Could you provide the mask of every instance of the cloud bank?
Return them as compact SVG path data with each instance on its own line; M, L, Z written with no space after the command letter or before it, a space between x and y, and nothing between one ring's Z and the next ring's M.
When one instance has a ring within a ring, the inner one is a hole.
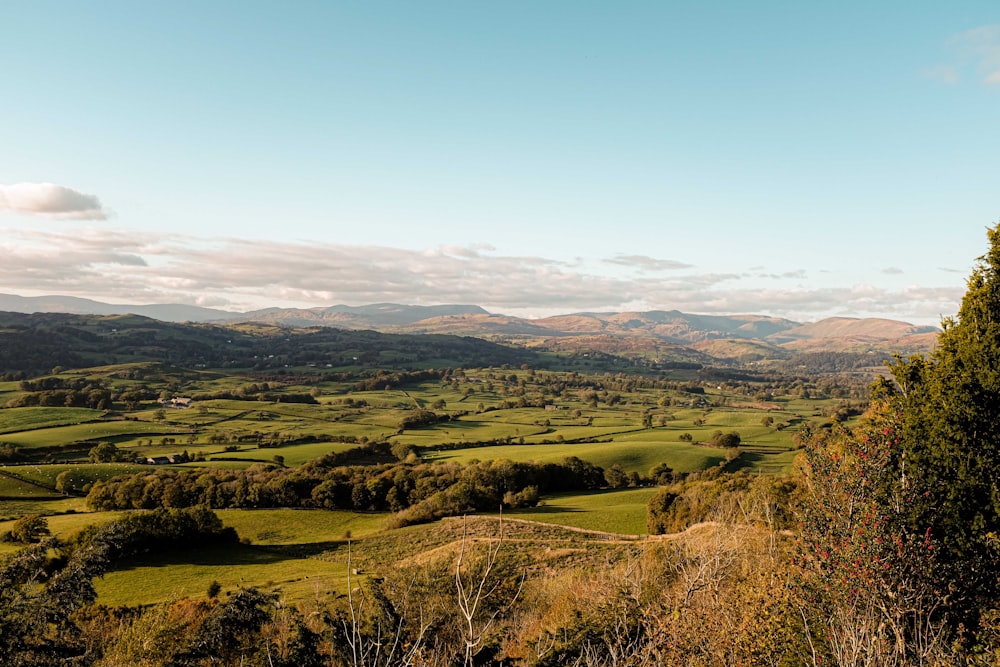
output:
M600 266L621 261L621 257L598 261L595 269L543 257L498 255L488 246L465 247L441 246L419 251L376 246L351 246L323 243L295 243L226 238L208 239L126 230L87 228L65 233L37 230L0 230L0 286L24 295L63 294L123 303L185 303L243 311L272 306L308 307L385 302L425 305L445 303L477 304L493 312L524 316L540 316L598 310L679 310L698 313L761 313L805 321L831 316L878 316L937 325L942 315L954 314L965 287L885 289L870 285L839 287L802 287L803 271L768 274L769 286L765 290L748 286L746 273L714 273L680 269L681 262L645 258L637 263L672 270L659 278L641 271L631 276L603 273Z
M98 197L80 192L67 187L49 183L19 183L8 185L0 185L0 209L24 214L41 216L58 219L105 220L109 217L109 212L102 205Z

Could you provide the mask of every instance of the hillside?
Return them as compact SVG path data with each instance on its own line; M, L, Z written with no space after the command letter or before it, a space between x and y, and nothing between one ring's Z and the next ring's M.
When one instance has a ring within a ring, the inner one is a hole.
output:
M867 318L863 319L840 317L832 317L812 323L800 325L765 336L776 343L802 339L843 338L882 340L893 340L926 333L937 333L937 327L916 326L900 321L877 318Z
M351 329L367 329L384 330L407 326L419 322L441 318L469 316L488 316L488 312L478 306L462 305L412 306L386 303L359 306L334 305L330 307L306 309L284 308L271 308L240 314L229 313L227 319L235 321L246 321L270 323L288 326L328 326Z
M0 294L0 307L15 312L53 311L73 315L90 314L107 316L123 313L141 315L164 324L186 322L212 327L271 327L277 330L316 328L418 335L432 334L481 338L489 341L582 355L594 353L618 355L645 363L657 359L678 362L740 364L764 361L784 361L794 354L833 352L877 355L875 366L892 353L926 352L934 348L938 328L879 318L860 319L837 317L804 324L785 319L758 315L701 315L670 311L624 312L583 312L533 319L490 313L478 306L457 304L418 306L384 303L359 306L336 305L322 308L269 308L241 314L177 304L157 305L113 305L65 296L27 297ZM45 352L45 340L29 354L50 358L69 352ZM448 358L448 354L426 355L421 358Z
M210 325L169 323L135 315L105 316L40 313L30 315L0 311L0 368L5 372L19 371L32 372L47 371L55 366L80 367L141 361L156 361L192 368L239 368L261 370L282 369L288 367L361 367L402 369L432 366L459 366L470 367L531 364L538 362L538 354L532 351L507 347L476 338L441 335L386 334L373 331L353 331L323 327L297 329L261 324Z
M802 351L865 351L869 349L881 350L892 349L906 353L931 350L936 343L938 328L914 325L899 321L876 318L859 319L837 317L799 326L768 336L767 340L789 350Z
M687 314L676 311L649 311L645 312L601 313L580 313L557 316L535 320L536 324L553 330L577 333L627 335L645 335L683 343L687 343L714 338L761 338L774 333L799 326L790 320L754 315L717 316Z

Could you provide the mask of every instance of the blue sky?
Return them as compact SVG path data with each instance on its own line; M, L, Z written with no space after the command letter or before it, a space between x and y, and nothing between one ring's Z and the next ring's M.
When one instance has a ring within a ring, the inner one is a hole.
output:
M588 310L676 309L712 313L754 312L810 321L828 316L878 316L929 324L955 312L974 259L985 251L985 228L1000 221L1000 6L995 2L916 3L662 2L296 2L53 2L9 3L0 22L0 253L0 291L25 295L70 294L121 303L194 303L231 309L284 305L477 303L494 312L533 316Z

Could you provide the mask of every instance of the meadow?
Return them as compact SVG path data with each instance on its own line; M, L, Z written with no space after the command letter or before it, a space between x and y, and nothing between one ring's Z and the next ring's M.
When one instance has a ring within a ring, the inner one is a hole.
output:
M556 464L571 456L607 469L613 466L642 477L663 464L680 474L720 467L770 474L791 471L798 448L794 437L808 425L816 428L847 403L844 399L772 392L765 404L750 397L755 388L740 384L704 384L696 390L668 381L644 384L627 378L505 369L474 369L433 380L365 389L342 379L270 382L271 401L248 389L253 378L218 373L166 372L159 369L144 380L112 381L125 391L145 387L161 397L202 395L186 409L166 409L150 398L130 406L118 403L108 410L67 407L0 408L0 442L13 447L21 458L0 468L0 532L10 529L13 519L30 513L46 514L52 534L67 539L87 525L113 520L119 513L89 511L81 495L93 483L119 475L160 469L245 468L254 465L296 467L333 452L345 455L364 442L384 441L423 462L469 463L496 459ZM240 546L149 554L122 562L96 584L101 604L135 605L204 595L214 581L226 592L244 584L279 589L291 600L345 590L349 571L347 546L350 541L356 562L371 567L411 554L436 528L423 526L386 530L390 514L303 509L218 510L225 525L235 528L242 540ZM622 535L633 539L646 533L646 507L655 486L544 496L537 506L507 511L506 518L539 525ZM144 374L142 364L72 371L75 378L93 379ZM120 461L92 462L89 455L101 441L115 444ZM188 462L158 466L134 464L133 460L187 453ZM719 431L739 433L738 448L711 446ZM14 396L17 388L6 382L0 389ZM12 551L17 545L0 544L0 554Z

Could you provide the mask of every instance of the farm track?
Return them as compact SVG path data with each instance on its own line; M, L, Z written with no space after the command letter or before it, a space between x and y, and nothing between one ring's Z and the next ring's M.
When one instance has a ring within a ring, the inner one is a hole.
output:
M640 542L648 540L655 541L667 541L679 539L710 527L716 527L723 524L716 521L707 521L694 524L679 532L660 535L637 534L626 534L588 529L560 524L516 518L503 518L502 522L559 531L565 531L600 538L609 542L630 543ZM464 520L460 517L448 517L443 519L441 523L457 523ZM483 522L501 521L500 517L477 517Z
M429 563L452 558L466 545L495 545L501 538L503 543L527 553L534 547L544 549L536 555L543 560L553 557L559 558L572 554L584 554L596 549L627 547L640 547L644 545L698 539L707 532L721 528L727 524L714 521L696 523L679 532L662 535L640 535L616 533L523 519L502 518L504 528L502 539L499 531L500 517L472 516L468 517L449 517L441 520L439 538L423 545L417 553L409 553L404 549L396 555L398 565L425 566Z

